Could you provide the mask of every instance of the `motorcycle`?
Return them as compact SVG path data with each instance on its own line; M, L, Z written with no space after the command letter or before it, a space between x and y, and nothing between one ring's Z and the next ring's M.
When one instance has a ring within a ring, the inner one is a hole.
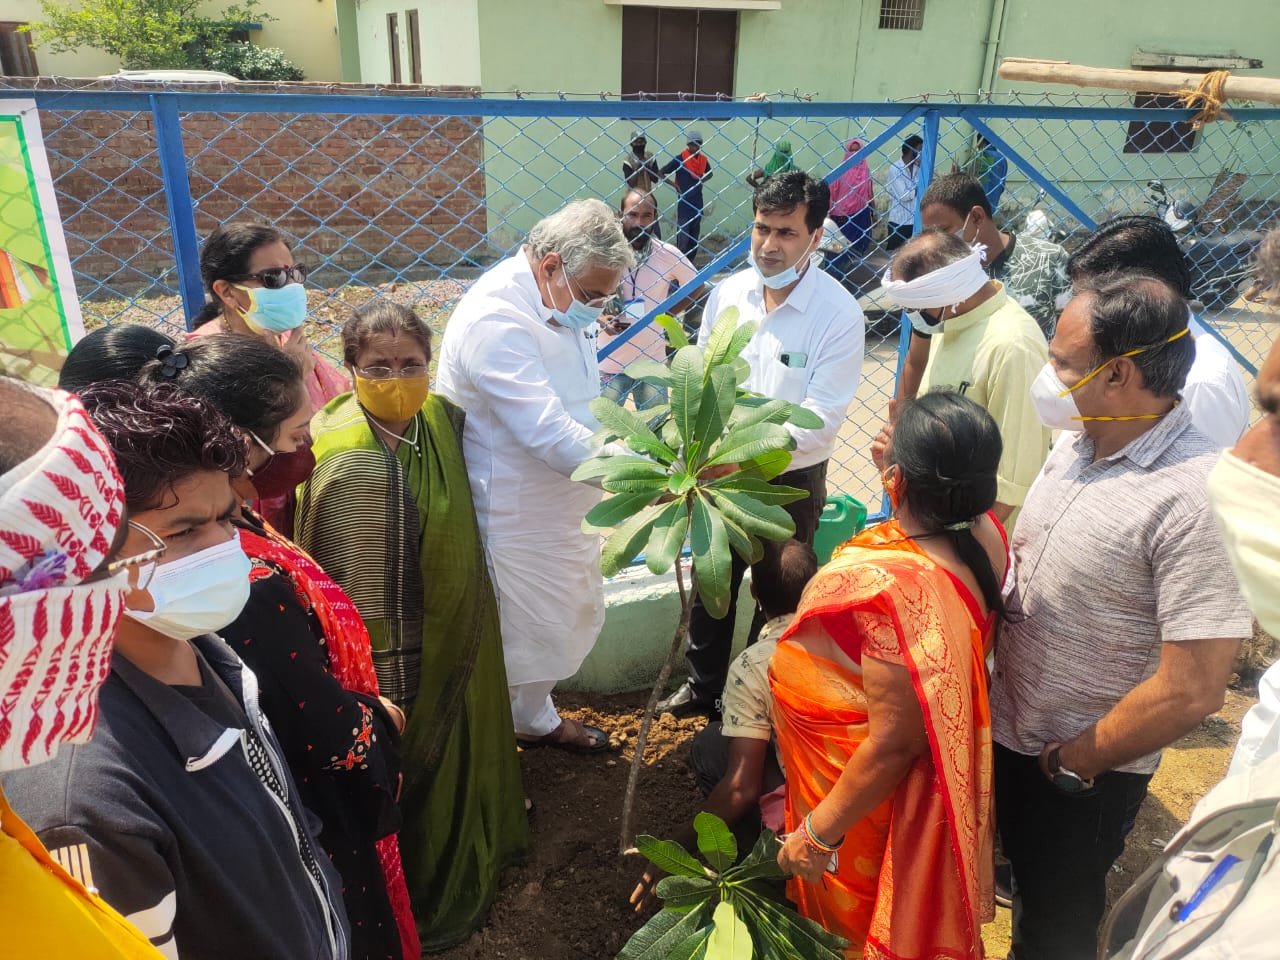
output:
M1252 281L1251 263L1263 235L1258 231L1239 229L1228 230L1223 226L1225 218L1201 220L1199 208L1172 198L1160 179L1147 181L1147 195L1154 212L1177 236L1191 272L1192 294L1206 309L1223 309L1231 306Z

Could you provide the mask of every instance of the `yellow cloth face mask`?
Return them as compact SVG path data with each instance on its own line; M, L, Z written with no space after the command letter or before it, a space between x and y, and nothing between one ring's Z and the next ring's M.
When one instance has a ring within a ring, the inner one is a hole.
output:
M1226 451L1209 475L1207 489L1210 506L1223 536L1225 547L1247 603L1264 630L1273 636L1280 636L1280 478L1253 465Z
M427 375L405 378L395 377L377 380L368 379L356 374L355 379L356 395L362 407L370 414L378 419L390 422L407 421L416 415L429 395L429 381Z

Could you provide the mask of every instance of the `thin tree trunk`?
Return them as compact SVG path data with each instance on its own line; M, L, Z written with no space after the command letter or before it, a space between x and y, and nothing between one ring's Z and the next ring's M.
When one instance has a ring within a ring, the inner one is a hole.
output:
M620 843L620 856L635 851L631 826L635 792L649 733L656 713L657 704L669 679L687 633L690 619L692 603L691 590L686 590L681 563L679 555L675 562L675 570L681 605L681 614L668 656L660 671L645 708L639 732L635 742L634 753L626 787L621 820Z

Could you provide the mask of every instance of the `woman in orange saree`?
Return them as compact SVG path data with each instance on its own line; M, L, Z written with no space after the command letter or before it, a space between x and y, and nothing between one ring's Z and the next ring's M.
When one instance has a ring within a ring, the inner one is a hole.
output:
M788 888L801 913L851 941L847 956L901 960L982 957L981 924L992 917L992 760L985 657L1001 609L1000 586L1008 560L1003 530L992 513L1001 445L997 426L981 407L956 393L934 391L903 407L886 453L885 481L895 516L844 544L808 587L794 621L775 653L770 668L778 746L787 772L786 839L778 861L795 875Z

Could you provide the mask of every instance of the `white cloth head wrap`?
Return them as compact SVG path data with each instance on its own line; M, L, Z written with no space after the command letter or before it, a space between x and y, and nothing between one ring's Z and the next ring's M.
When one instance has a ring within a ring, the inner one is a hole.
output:
M0 772L29 766L51 758L60 744L86 742L96 722L98 691L109 673L112 637L123 610L127 585L123 574L87 585L80 584L108 555L124 516L124 487L109 448L76 398L65 392L30 388L54 409L58 421L52 436L37 453L0 477Z
M896 280L891 277L891 267L887 268L881 279L881 288L888 299L907 310L930 309L954 306L974 295L990 279L983 268L984 244L973 245L969 256L909 281Z

